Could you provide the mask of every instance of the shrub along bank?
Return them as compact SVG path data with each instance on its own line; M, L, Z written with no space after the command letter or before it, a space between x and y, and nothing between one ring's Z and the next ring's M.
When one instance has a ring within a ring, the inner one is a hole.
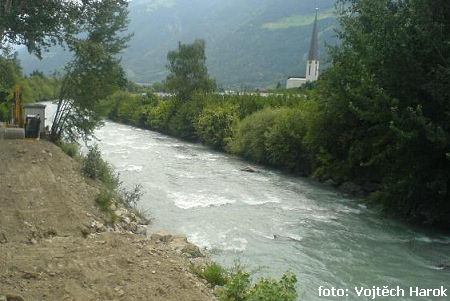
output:
M322 181L326 181L340 187L347 192L362 196L370 195L368 199L396 214L412 221L445 227L448 223L448 203L431 201L425 198L413 198L415 205L407 201L401 204L397 203L399 185L407 185L417 180L387 172L397 165L394 156L383 164L371 165L370 158L377 159L375 149L380 148L379 154L386 155L379 140L371 140L374 134L380 139L382 133L373 128L369 131L363 131L364 125L355 120L351 130L342 128L343 120L350 120L348 106L340 108L339 103L331 103L322 99L324 88L301 91L297 94L274 94L267 97L255 95L243 95L195 94L190 101L181 101L176 98L160 98L153 94L137 95L126 92L117 93L103 104L108 117L115 121L157 131L187 140L201 142L216 149L239 155L251 161L279 168L305 176L312 176ZM390 130L385 132L385 143L389 144L389 140L394 133ZM410 193L414 193L419 189L412 189Z
M248 160L285 169L305 175L310 175L312 171L313 159L309 152L304 140L307 130L307 113L314 105L308 92L296 95L275 95L267 97L256 95L237 95L199 94L195 95L192 100L183 102L175 98L159 98L155 95L139 96L124 92L120 92L109 99L105 105L109 109L108 116L112 120L140 127L154 130L187 140L201 142L216 149L242 156Z

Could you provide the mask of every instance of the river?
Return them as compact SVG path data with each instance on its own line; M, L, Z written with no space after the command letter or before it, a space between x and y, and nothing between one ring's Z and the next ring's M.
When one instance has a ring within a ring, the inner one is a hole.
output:
M148 212L153 219L151 230L167 229L173 232L186 234L190 241L208 250L215 260L230 267L238 261L261 276L279 276L288 269L298 275L300 300L334 300L317 296L319 286L349 289L349 295L346 300L368 300L355 296L354 287L399 286L407 291L405 298L391 298L391 300L437 300L430 298L409 298L409 287L435 288L443 285L450 289L450 271L440 265L450 264L450 237L414 228L384 217L377 212L367 208L362 202L348 198L333 190L308 179L288 175L258 166L259 173L248 173L240 170L249 164L238 158L213 151L201 145L182 141L157 133L107 121L102 128L96 131L99 146L104 156L120 173L120 177L126 186L141 184L145 193L139 206Z

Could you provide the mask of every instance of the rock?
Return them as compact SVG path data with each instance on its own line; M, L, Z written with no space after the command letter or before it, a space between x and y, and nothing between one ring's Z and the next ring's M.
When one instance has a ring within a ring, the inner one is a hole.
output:
M334 188L337 184L334 180L330 179L327 180L323 183L328 186L333 186Z
M138 227L137 223L133 222L129 222L131 223L127 223L125 226L126 229L131 232L136 233L138 229Z
M139 225L137 228L135 233L139 235L141 235L146 236L147 232L147 227L145 226Z
M7 301L25 301L25 299L19 295L7 295L6 298Z
M166 231L162 230L151 235L151 240L156 242L160 242L169 243L173 240L173 235Z
M80 231L83 237L86 238L91 234L91 231L89 227L87 226L82 226Z
M122 221L127 224L130 224L131 223L131 219L127 216L122 216Z
M371 182L366 182L362 187L364 191L368 193L372 193L377 191L381 189L381 185L377 183Z
M91 224L91 228L96 232L99 233L106 232L106 226L101 223L97 221L93 221Z
M252 173L254 173L258 171L250 166L248 166L246 167L241 169L241 171Z
M358 196L363 194L363 191L360 185L358 185L352 182L346 182L339 186L339 189L346 193Z
M111 203L111 205L109 207L110 210L114 212L117 210L117 206L113 203Z
M152 274L156 274L156 271L154 270L153 269Z
M204 256L200 250L199 247L191 243L187 243L185 247L181 250L181 253L184 254L188 255L193 258L204 257Z
M8 242L8 240L5 233L1 232L0 233L0 244L4 244Z
M123 209L124 208L120 208L116 210L115 209L114 214L118 217L122 217L126 215L127 214L127 210Z
M38 277L38 275L34 273L30 272L25 272L22 276L22 278L27 279L37 279ZM9 297L8 300L10 300Z

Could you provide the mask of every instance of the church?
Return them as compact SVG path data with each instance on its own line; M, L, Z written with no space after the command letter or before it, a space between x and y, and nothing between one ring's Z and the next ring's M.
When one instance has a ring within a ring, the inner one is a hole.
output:
M293 77L288 79L286 87L288 89L294 88L298 88L309 82L317 81L319 74L319 52L318 29L318 12L316 9L316 14L313 29L311 40L310 50L309 51L305 77Z

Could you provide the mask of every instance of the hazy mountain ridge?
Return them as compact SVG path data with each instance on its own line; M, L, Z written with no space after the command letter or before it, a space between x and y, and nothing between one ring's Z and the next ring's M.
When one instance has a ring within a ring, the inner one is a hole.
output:
M178 41L190 42L197 38L204 38L207 43L207 55L210 72L223 88L256 87L264 87L284 80L291 75L304 76L305 60L309 44L315 7L318 6L322 13L319 24L321 31L321 55L325 61L325 42L334 44L334 28L336 21L331 13L335 0L316 1L312 0L227 0L135 0L130 3L130 20L129 31L135 33L127 49L123 54L123 64L131 80L139 82L152 82L164 80L166 73L166 56L168 51L177 47ZM59 49L52 49L41 62L22 52L20 57L25 71L29 72L38 69L48 72L62 66L69 56Z

